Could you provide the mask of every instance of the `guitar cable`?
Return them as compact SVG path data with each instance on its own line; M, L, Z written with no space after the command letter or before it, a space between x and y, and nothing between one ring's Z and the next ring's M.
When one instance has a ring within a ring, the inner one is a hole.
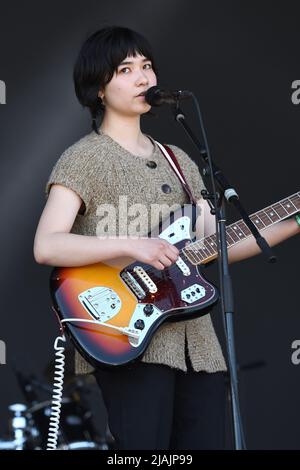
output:
M48 431L47 446L46 450L56 450L57 444L59 427L60 421L61 405L62 399L64 378L65 360L65 345L58 346L59 341L66 342L66 339L64 335L57 337L54 342L55 358L54 379L52 397L52 402L51 409L49 426Z
M55 358L54 375L54 379L52 397L52 401L49 424L46 450L56 450L59 430L61 409L63 390L65 366L65 345L58 346L59 341L66 342L66 338L64 334L57 337L54 342ZM81 322L90 323L113 328L128 336L138 339L137 333L134 329L118 327L95 320L72 318L62 319L61 321L58 317L61 331L63 332L63 328L62 324L68 322Z

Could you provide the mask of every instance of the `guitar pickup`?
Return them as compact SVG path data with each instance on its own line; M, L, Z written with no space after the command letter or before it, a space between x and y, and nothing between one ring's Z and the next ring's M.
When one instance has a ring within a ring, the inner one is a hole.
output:
M146 297L146 293L144 290L132 275L127 271L122 271L120 275L122 279L126 284L133 292L137 297L137 298L141 300L145 298Z
M183 259L179 256L176 262L176 264L183 274L185 276L189 276L191 273L190 269L187 264L183 261Z
M146 272L143 267L139 266L135 266L133 270L139 277L148 289L150 293L156 293L157 291L157 287L150 277Z

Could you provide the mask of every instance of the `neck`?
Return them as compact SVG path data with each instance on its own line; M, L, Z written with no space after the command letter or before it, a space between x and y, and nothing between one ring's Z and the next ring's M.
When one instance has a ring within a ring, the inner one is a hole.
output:
M114 114L113 111L109 113L105 113L103 120L101 124L100 129L103 133L108 135L115 140L120 143L130 146L135 146L137 147L143 143L145 139L141 131L140 124L140 116L126 116L126 117Z
M262 231L266 228L299 212L300 210L300 192L298 192L251 215L250 219L259 230ZM205 264L216 258L217 254L217 246L216 233L200 240L190 243L187 247L183 249L183 252L190 262L195 265L201 264ZM240 220L226 227L227 241L227 246L229 248L252 235L249 229L246 225L243 220Z

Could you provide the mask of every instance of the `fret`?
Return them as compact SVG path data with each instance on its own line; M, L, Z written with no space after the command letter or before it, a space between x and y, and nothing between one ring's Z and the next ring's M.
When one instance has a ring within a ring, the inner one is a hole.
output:
M281 208L285 211L285 214L289 214L289 212L286 208L282 203L279 203Z
M283 206L279 203L275 203L273 207L274 207L280 218L281 219L285 218L287 214L287 212Z
M297 208L291 199L291 198L288 199L289 201L296 210L297 210Z
M214 254L213 250L210 245L208 240L207 239L206 237L204 240L205 248L205 250L208 251L209 255L210 255Z
M196 249L196 251L200 251L203 250L204 246L204 242L205 238L203 238L201 239L196 241L192 243L193 247L197 248Z
M238 240L239 242L239 238L237 234L234 230L231 224L230 226L228 226L226 231L233 241L233 244L237 242Z
M274 206L270 206L270 208L269 208L265 211L268 215L272 221L273 224L275 222L282 219L280 217L274 208L272 207Z
M272 219L269 215L267 211L265 209L264 213L263 211L265 219L267 216L267 220L271 221L270 222L269 224L273 224L273 220Z
M291 197L294 199L294 203L298 211L300 211L300 192L298 193L296 193L298 194Z
M293 195L278 202L260 211L249 216L251 220L259 230L261 230L283 219L289 218L287 217L300 211L300 192ZM187 258L190 259L193 264L198 264L217 254L216 233L200 240L197 240L183 249L182 251L186 253ZM240 220L226 227L226 239L228 247L235 245L238 242L245 239L251 235L251 232L243 220ZM192 244L196 250L192 249Z
M243 230L244 235L245 233L245 237L248 237L251 233L250 229L247 226L243 220L239 225L240 227L242 224Z
M211 256L211 252L205 247L205 238L202 242L202 246L196 250L197 254L201 257L202 260L207 258Z
M208 236L210 237L203 238L194 242L193 245L197 247L198 250L205 250L206 248L205 243L204 245L205 241L207 243L212 236Z
M289 200L290 199L285 199L281 204L282 208L283 206L285 210L286 210L288 214L290 214L294 213L294 210Z
M264 210L262 211L260 211L257 213L256 214L263 223L264 223L265 227L266 227L272 224L272 219L268 216Z
M201 251L193 249L192 249L188 251L190 252L188 253L192 253L192 255L196 261L196 264L198 264L202 261L207 258L207 255Z
M204 259L205 259L213 254L214 254L213 249L210 247L208 247L207 239L203 239L195 243L196 252L199 253L203 260Z
M235 234L238 238L238 240L241 240L245 238L245 237L241 230L240 231L239 223L235 223L231 225L232 229L233 229Z
M227 243L229 246L233 245L235 242L231 236L229 232L229 227L227 227L226 233L226 237Z
M214 255L217 251L217 245L215 239L216 239L216 235L214 234L206 238L209 240L209 243L213 251L213 253Z
M250 220L254 223L259 230L262 230L265 226L265 225L258 215L258 213L257 213L250 216Z
M204 248L205 249L197 250L196 251L196 256L198 256L198 259L199 257L201 261L202 261L210 257L211 257L211 253L209 252Z
M196 242L192 245L196 247L198 253L202 254L201 255L202 261L206 259L216 255L217 251L216 237L216 233L204 239L196 241Z
M192 248L193 247L188 247L187 249L186 247L187 252L192 258L196 263L203 261L205 259L205 255L199 251Z
M195 250L192 248L185 247L184 249L183 247L183 251L188 258L193 264L197 264L204 260L206 258L201 259L201 257L199 260L197 259L196 250ZM188 257L190 256L191 258Z
M183 247L182 252L187 259L187 260L193 264L195 264L195 260L196 261L192 254L190 253L191 249L190 251L189 249L189 254L186 248L184 248Z
M259 212L259 216L266 226L268 226L272 224L273 222L271 218L269 217L268 213L264 210Z
M236 224L238 227L240 231L239 234L239 236L245 238L251 233L249 229L244 222L245 221L238 221Z

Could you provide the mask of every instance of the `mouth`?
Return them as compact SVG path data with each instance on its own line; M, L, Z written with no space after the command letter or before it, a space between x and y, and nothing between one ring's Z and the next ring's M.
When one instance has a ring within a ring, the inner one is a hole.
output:
M135 97L144 97L146 93L146 91L145 91L143 92L142 92L138 95Z

